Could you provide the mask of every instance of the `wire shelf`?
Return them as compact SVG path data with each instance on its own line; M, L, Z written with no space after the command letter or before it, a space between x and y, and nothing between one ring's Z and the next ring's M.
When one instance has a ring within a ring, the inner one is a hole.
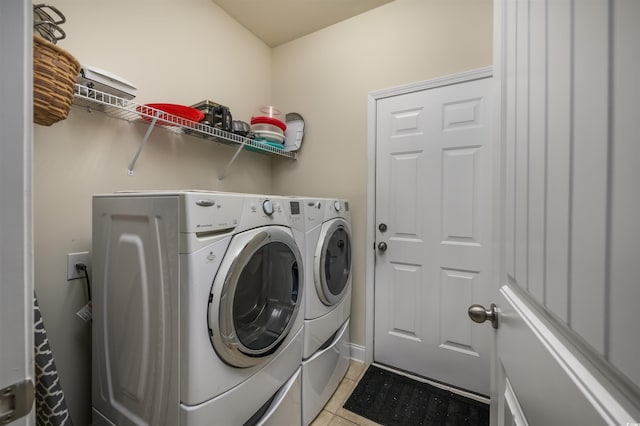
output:
M213 127L182 118L154 108L138 104L123 98L78 84L76 84L73 105L84 108L90 111L99 111L113 117L131 122L143 122L163 128L174 133L194 136L224 144L245 147L251 151L296 159L297 154L261 142Z

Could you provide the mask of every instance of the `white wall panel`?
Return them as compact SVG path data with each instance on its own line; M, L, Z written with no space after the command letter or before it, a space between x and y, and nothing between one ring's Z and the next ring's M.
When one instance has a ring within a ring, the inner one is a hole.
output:
M609 57L608 40L608 4L603 1L574 1L573 121L573 123L571 263L571 303L570 326L600 352L604 353L606 238L608 143L608 61Z
M640 27L637 20L640 15L640 1L613 2L612 31L613 43L612 84L613 96L612 113L610 166L611 206L609 221L610 230L609 275L607 281L609 285L608 326L608 359L640 387L640 329L637 325L637 307L640 297L640 191L637 186L640 181L640 145L638 141L638 97L640 93L640 50L637 45L640 38Z
M529 216L528 225L528 268L527 266L529 292L539 303L544 303L544 285L545 213L546 207L545 194L546 178L545 174L546 144L546 51L547 44L546 23L546 2L539 1L530 3L529 10L529 55L530 59L529 76L529 120L528 125L529 153L528 212Z
M505 174L506 205L505 210L506 251L505 266L510 279L528 293L560 328L567 327L569 336L581 336L573 341L596 358L609 360L616 373L622 372L635 383L626 390L640 396L640 335L632 315L640 298L638 279L640 275L640 224L637 213L640 208L640 191L636 188L640 178L640 145L637 138L640 59L637 43L640 37L637 21L640 16L640 3L623 1L589 1L567 0L528 1L506 1L506 93L505 154L507 158Z
M528 230L528 167L529 135L528 131L529 121L529 8L528 2L518 2L516 12L516 82L515 119L516 125L515 158L515 275L518 285L528 290L527 276L528 246L527 234Z
M545 304L561 321L568 322L569 267L568 269L570 212L569 205L570 196L571 112L571 41L572 21L570 0L558 0L547 3L547 40L552 41L547 43L547 61L546 74L547 98L546 102L547 114L546 189L545 274Z
M506 69L507 75L514 76L505 82L506 88L505 111L505 130L506 134L505 143L506 168L505 173L506 177L505 190L505 233L506 255L505 264L506 272L510 280L515 281L515 166L516 118L516 102L517 98L516 85L518 78L516 71L516 52L517 26L515 25L517 13L517 3L510 3L505 5L507 17L506 31L509 35L506 42L507 58Z

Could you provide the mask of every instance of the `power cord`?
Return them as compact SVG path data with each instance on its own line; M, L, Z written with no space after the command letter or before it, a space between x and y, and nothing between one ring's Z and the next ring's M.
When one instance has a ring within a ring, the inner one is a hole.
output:
M76 271L82 271L84 274L85 282L86 280L87 290L88 302L91 302L91 295L90 280L88 272L87 267L84 263L79 263L75 264Z

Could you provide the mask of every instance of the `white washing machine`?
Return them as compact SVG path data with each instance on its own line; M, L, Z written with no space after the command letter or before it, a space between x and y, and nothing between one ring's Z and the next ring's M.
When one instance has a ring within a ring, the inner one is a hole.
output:
M348 201L335 199L309 199L300 197L291 197L284 199L287 212L291 217L293 212L303 213L303 222L292 222L292 227L304 230L305 240L303 253L305 276L305 303L304 344L302 368L302 410L303 424L307 425L313 420L326 404L344 376L349 366L350 355L349 340L349 324L351 301L352 257L351 219Z
M94 425L297 425L301 423L301 363L303 347L304 265L299 247L303 240L295 236L281 202L271 200L265 196L198 191L122 193L93 196L93 401Z

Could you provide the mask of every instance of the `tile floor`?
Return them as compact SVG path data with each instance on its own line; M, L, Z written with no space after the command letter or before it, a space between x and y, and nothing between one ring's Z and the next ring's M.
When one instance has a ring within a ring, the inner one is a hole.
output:
M344 378L325 407L309 426L375 426L379 424L358 415L352 412L342 408L344 404L354 389L360 379L366 370L367 364L365 364L352 360L348 370Z

